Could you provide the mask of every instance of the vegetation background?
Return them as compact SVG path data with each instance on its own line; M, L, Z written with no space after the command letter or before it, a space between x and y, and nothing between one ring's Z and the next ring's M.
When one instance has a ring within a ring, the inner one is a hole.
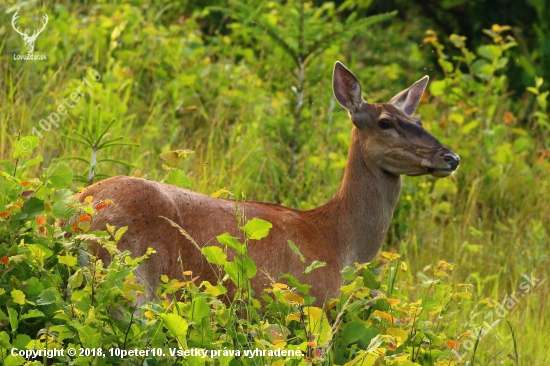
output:
M69 198L62 189L80 187L109 176L122 174L175 183L208 194L246 196L247 200L263 200L305 210L325 203L336 192L345 165L351 124L332 96L331 75L335 59L344 62L361 80L367 102L384 102L427 73L432 80L418 112L426 128L462 157L461 168L451 179L405 178L403 190L383 251L399 253L400 260L388 254L380 260L388 271L372 272L381 277L378 289L390 298L395 286L402 304L412 304L434 290L439 303L421 326L413 321L407 328L408 336L387 349L385 363L409 364L394 358L405 353L410 364L461 364L550 365L547 338L550 326L549 291L547 282L531 290L499 318L497 310L528 277L544 281L549 277L550 177L550 142L547 97L550 74L550 4L544 0L491 2L459 0L259 1L80 1L8 1L0 4L0 157L3 171L0 213L0 271L2 275L0 297L0 359L6 364L23 363L5 352L14 344L30 347L49 340L68 345L59 328L53 333L46 308L54 305L42 293L55 284L64 289L56 304L70 308L81 299L73 293L90 274L79 271L77 264L52 258L74 250L53 224L56 218L74 214L47 208ZM369 363L368 356L383 345L357 339L375 339L366 329L377 328L381 335L391 336L383 322L371 313L343 317L344 323L362 321L360 337L305 345L311 362L322 364ZM50 17L45 30L38 36L34 54L47 54L47 61L15 61L13 54L25 54L24 43L9 23L17 10L21 29L37 29L44 12ZM104 328L108 310L96 308L98 324L76 310L74 318L53 320L54 326L66 326L67 333L92 334ZM466 353L460 351L460 342L490 314L501 321ZM188 342L169 332L174 328L165 320L168 336L161 340L137 331L134 336L139 346ZM84 96L56 124L47 118L81 85ZM26 264L18 255L28 253L24 243L41 243L46 260ZM102 347L116 343L128 327L113 325L112 336ZM178 153L185 159L168 162L159 155L174 150L194 150ZM61 276L47 283L38 267ZM20 143L27 135L33 150L22 151ZM406 261L408 270L393 278L390 269L402 268ZM260 363L304 362L273 358ZM294 332L295 343L311 341ZM426 276L443 279L437 288ZM466 292L455 304L457 287ZM443 353L426 357L433 346ZM339 328L334 328L334 339L342 339ZM417 331L423 335L417 343L412 342ZM138 321L125 319L133 327L139 327ZM118 285L129 279L112 278Z

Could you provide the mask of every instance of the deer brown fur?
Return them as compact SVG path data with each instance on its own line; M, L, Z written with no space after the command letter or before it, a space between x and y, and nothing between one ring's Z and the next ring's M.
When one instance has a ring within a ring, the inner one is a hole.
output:
M274 279L282 273L289 273L301 279L304 266L288 246L287 241L291 240L298 246L308 263L314 260L326 262L326 266L316 270L305 277L305 281L314 285L310 293L320 301L338 295L341 279L340 272L345 265L372 260L385 238L400 191L402 174L414 176L430 174L437 177L446 177L458 168L460 158L423 129L420 120L411 116L417 107L428 81L426 76L398 94L388 104L373 104L363 101L359 80L338 61L334 67L333 86L336 99L347 110L353 123L349 152L343 180L335 196L323 206L309 210L297 210L272 203L258 202L246 202L246 219L260 218L274 224L270 234L262 240L249 242L248 253L260 270L251 283L256 293L271 285L267 273ZM94 200L113 199L115 205L101 211L92 224L93 229L104 229L106 223L119 227L129 226L119 245L119 249L129 249L136 256L142 255L149 246L157 252L144 262L136 274L146 285L149 299L153 296L161 275L165 274L172 278L181 277L181 268L193 271L193 276L200 276L199 281L207 280L214 284L217 280L216 274L199 250L161 215L175 222L188 232L200 246L217 244L216 236L226 232L239 238L244 234L238 230L234 200L216 198L167 184L136 178L119 176L94 184L77 195L80 200L92 195ZM108 259L106 253L99 253L104 260Z

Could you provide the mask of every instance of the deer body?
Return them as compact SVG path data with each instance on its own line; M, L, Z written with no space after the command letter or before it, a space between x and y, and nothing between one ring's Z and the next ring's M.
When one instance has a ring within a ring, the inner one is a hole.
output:
M270 285L269 277L276 279L282 273L289 273L314 285L310 293L320 301L337 296L341 282L340 272L344 266L372 260L384 240L401 188L401 174L416 175L430 174L441 177L450 175L458 167L459 157L420 127L419 120L409 116L416 108L427 82L426 77L397 95L387 104L370 104L362 101L360 84L352 73L338 62L334 71L333 86L337 100L348 110L353 124L349 153L343 181L335 196L326 205L310 210L296 210L275 204L262 202L245 202L246 219L260 218L274 224L268 237L249 243L248 254L255 262L259 271L251 284L256 293ZM193 275L213 283L217 281L216 275L198 249L185 238L161 216L167 217L185 229L200 246L217 244L216 236L226 232L237 237L244 235L238 230L234 201L216 198L166 184L128 177L114 177L90 186L78 195L80 200L93 195L94 200L113 199L116 204L100 212L93 224L93 229L103 229L106 223L119 227L128 225L128 230L119 244L119 249L130 249L135 256L143 254L149 246L158 251L140 267L136 276L145 283L151 299L162 274L166 274L171 278L181 277L180 257L184 270L193 270ZM303 279L304 265L288 246L287 240L291 240L298 246L308 263L314 260L326 262L326 267L315 270Z

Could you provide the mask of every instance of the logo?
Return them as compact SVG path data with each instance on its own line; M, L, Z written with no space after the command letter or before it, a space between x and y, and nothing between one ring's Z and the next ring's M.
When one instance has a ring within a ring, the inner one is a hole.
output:
M33 31L32 35L27 35L27 29L23 32L19 31L19 27L16 23L17 19L19 18L18 11L12 16L12 26L17 33L21 35L22 39L24 40L27 53L26 55L18 55L14 54L14 59L33 60L46 60L47 58L45 54L39 55L33 55L35 44L37 38L45 28L47 24L49 19L47 14L44 14L42 22L43 22L41 29Z

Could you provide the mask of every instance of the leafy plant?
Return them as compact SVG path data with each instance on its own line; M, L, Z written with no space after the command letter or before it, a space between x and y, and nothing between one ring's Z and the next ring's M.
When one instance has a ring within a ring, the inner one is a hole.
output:
M101 118L101 106L97 107L97 118L95 123L91 127L84 123L86 134L82 134L77 131L72 132L78 137L66 135L66 138L75 142L82 144L91 149L91 156L89 160L80 156L59 158L56 160L78 160L86 163L89 167L88 177L80 175L75 176L75 180L81 181L89 185L93 184L95 179L104 179L110 176L106 174L101 174L99 169L98 164L108 162L120 164L131 168L132 164L120 160L109 158L98 158L98 153L102 150L110 147L121 146L141 146L137 143L133 143L121 141L123 137L119 137L108 139L110 129L116 121L116 119L111 120L106 126L103 126ZM82 116L80 121L83 121Z
M303 109L307 100L306 87L307 68L315 59L321 56L335 44L365 32L371 25L390 19L398 13L394 12L361 18L354 12L344 21L340 21L340 16L352 7L350 2L344 2L338 7L332 2L326 2L323 6L316 8L310 3L303 0L294 0L286 2L272 1L258 1L254 3L246 3L236 0L230 0L231 7L228 14L239 22L232 25L235 30L244 25L248 28L245 37L249 36L260 45L265 33L279 47L292 62L286 66L283 72L294 77L294 82L291 88L294 94L293 101L290 105L290 112L294 120L289 146L291 151L291 158L288 173L294 175L297 155L300 148L300 132L302 120ZM228 8L212 7L209 9L227 12Z

